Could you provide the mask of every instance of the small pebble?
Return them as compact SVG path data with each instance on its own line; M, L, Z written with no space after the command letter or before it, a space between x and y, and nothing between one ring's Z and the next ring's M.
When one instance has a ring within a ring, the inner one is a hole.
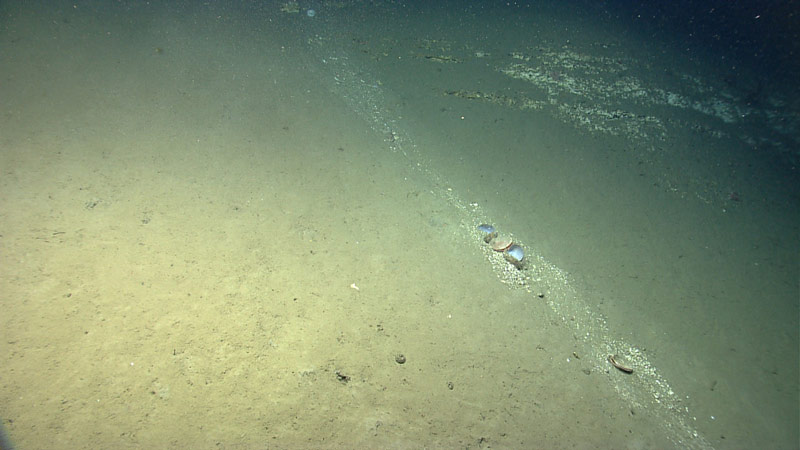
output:
M399 364L404 364L406 361L406 357L402 354L398 354L397 356L396 354L395 361Z

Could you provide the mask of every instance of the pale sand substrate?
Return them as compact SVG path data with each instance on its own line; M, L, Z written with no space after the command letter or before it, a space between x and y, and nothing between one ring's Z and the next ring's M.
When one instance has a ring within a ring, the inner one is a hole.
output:
M577 443L627 441L632 433L644 443L659 443L658 430L616 397L602 377L588 376L566 362L573 340L568 331L547 319L547 306L506 287L493 276L477 246L451 250L453 226L443 202L416 186L401 159L374 155L385 143L325 91L316 91L281 48L260 48L263 64L247 74L204 64L204 49L192 47L153 53L156 44L126 49L132 42L92 28L48 27L49 19L23 24L45 29L25 34L16 45L2 95L6 102L2 156L3 413L8 431L20 448L207 447L216 443L283 446L352 444L373 446L473 445L483 438L510 447L527 442ZM198 61L168 62L197 51ZM201 41L202 36L175 36L178 42ZM404 366L394 362L398 352L408 357ZM254 55L231 56L235 65Z
M242 48L243 36L213 33L226 26L213 12L190 19L170 16L124 16L98 27L79 15L37 13L14 15L10 25L20 39L4 43L3 113L0 186L3 382L0 399L5 426L20 448L209 447L216 445L275 446L444 447L490 445L498 447L621 447L662 448L672 445L658 418L620 398L612 386L628 376L581 357L584 343L541 298L500 283L481 250L481 241L465 245L459 216L408 159L387 149L386 137L372 129L336 95L318 86L318 75L309 75L300 45L289 42L278 24L265 27L258 43ZM536 242L537 250L570 267L569 254L588 254L569 269L630 257L567 247L581 231L579 210L606 231L614 228L603 206L591 211L591 202L529 216L502 215L531 192L509 189L498 195L467 182L476 179L474 170L433 155L431 164L449 168L454 190L477 200L504 225L540 219L536 232L512 230ZM636 342L661 342L663 351L682 356L677 344L664 343L658 323L615 324L616 329L635 329ZM419 130L418 140L433 148L447 148L447 138ZM483 187L509 186L499 171L488 170ZM545 230L573 231L573 238L547 240ZM607 296L611 317L627 314ZM609 268L609 277L627 277L629 271ZM687 386L708 382L704 379L677 380ZM600 293L620 287L598 282ZM675 313L659 302L662 317ZM566 183L557 191L575 197ZM401 352L408 360L400 366L394 359ZM678 361L674 372L687 373ZM475 154L475 166L487 167Z

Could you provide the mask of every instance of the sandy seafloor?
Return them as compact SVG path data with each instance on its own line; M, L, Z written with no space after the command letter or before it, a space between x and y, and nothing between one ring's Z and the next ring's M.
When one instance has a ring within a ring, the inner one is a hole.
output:
M646 42L610 17L563 8L417 9L400 3L347 1L301 4L299 13L272 1L241 5L126 2L2 5L0 22L0 418L17 448L795 448L798 441L798 101L744 69L732 76L703 55L689 57L664 42ZM474 227L484 221L513 234L528 252L520 272L482 242ZM635 369L628 375L610 367L609 354Z

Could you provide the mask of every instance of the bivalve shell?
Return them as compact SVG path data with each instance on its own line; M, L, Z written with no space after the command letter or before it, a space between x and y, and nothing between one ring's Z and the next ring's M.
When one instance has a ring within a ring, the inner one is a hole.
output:
M494 251L502 252L509 248L513 243L512 239L510 235L502 234L498 234L490 243Z

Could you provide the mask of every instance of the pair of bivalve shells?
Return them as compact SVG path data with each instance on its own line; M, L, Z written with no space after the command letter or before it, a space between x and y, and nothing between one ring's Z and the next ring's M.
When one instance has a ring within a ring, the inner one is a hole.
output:
M507 234L499 234L493 226L488 224L480 224L477 228L482 233L484 242L488 243L494 251L502 252L506 260L521 270L524 257L524 252L521 246L513 243L511 236Z

